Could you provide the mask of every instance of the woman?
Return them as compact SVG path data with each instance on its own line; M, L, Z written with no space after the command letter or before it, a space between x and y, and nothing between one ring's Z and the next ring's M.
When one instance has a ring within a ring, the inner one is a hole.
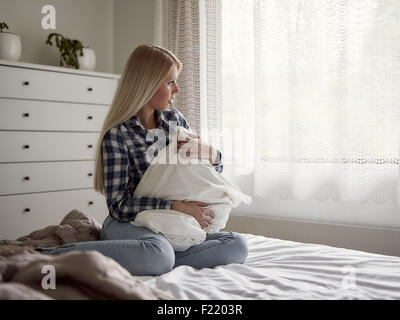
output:
M155 141L148 137L154 137L153 131L163 132L164 144L168 145L168 135L175 125L189 129L188 123L179 111L170 106L179 90L176 81L182 66L176 57L166 49L152 45L141 45L134 50L127 62L110 110L104 123L96 154L95 190L105 194L110 215L104 220L99 241L69 244L46 251L51 254L58 254L73 250L96 250L114 259L134 275L158 275L171 271L175 266L188 265L198 269L232 263L243 263L247 257L247 245L245 239L238 234L230 232L220 232L208 235L205 241L184 251L175 252L165 237L146 228L136 226L131 223L139 212L150 209L171 209L193 216L199 223L202 228L206 228L213 218L213 212L206 208L207 203L188 201L171 201L148 197L133 197L134 191L145 171L150 164L146 156ZM210 146L206 145L210 150L207 156L218 172L222 172L221 153ZM178 148L189 142L194 136L178 144Z

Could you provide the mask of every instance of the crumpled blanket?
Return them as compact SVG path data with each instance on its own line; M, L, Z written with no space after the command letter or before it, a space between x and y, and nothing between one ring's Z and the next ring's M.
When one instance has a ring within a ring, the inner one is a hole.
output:
M19 238L15 240L0 240L0 260L4 257L19 253L30 252L35 248L40 247L44 248L58 246L69 243L99 240L101 226L99 222L92 217L83 213L78 210L71 210L62 220L59 225L52 225L36 231L34 231L28 235Z
M175 251L183 251L194 245L201 243L205 240L207 234L215 233L224 228L233 207L237 207L241 202L250 203L252 198L242 193L239 188L215 170L211 164L195 159L178 159L177 152L177 141L184 141L187 135L191 132L182 127L177 127L176 134L171 136L169 145L161 150L151 163L144 174L134 192L135 196L147 196L169 200L198 201L208 203L207 207L213 212L215 216L212 222L207 228L203 229L194 217L174 210L145 210L137 214L132 224L146 227L154 232L163 234L172 245Z
M77 210L73 210L65 216L60 225L53 225L33 232L16 240L0 240L0 300L9 299L15 300L26 299L32 300L41 299L170 299L173 298L159 290L150 288L134 277L125 269L114 260L96 251L76 251L58 255L46 255L34 250L38 247L51 247L69 243L98 240L101 228L100 224L92 217ZM45 285L50 273L48 266L54 268L54 279L55 289Z
M96 251L74 251L60 255L46 255L38 253L31 254L27 253L11 257L5 260L0 260L0 300L18 300L25 299L32 300L55 299L59 300L114 299L124 300L163 299L171 299L173 298L159 290L148 287L140 281L131 276L129 272L112 259L107 257ZM54 269L54 287L50 279L51 272L48 266Z

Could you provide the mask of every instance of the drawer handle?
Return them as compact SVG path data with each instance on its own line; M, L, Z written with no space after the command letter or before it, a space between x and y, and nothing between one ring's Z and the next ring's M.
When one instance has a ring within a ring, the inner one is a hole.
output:
M23 84L24 85L26 86L30 85L30 82L28 81L24 81Z
M88 120L92 120L93 118L93 116L88 116L87 118Z
M24 112L23 117L27 118L31 115L29 113L25 113Z
M24 211L26 213L28 213L32 210L29 208L25 208Z
M92 92L93 90L94 89L90 87L86 89L88 90L86 91Z
M90 206L94 204L94 202L93 201L89 201L88 204Z
M94 146L90 144L91 145L88 145L89 150L90 149Z
M30 179L30 177L28 176L26 176L22 179L25 181L29 181Z
M93 173L88 173L88 176L91 177L93 176Z
M30 147L30 145L24 145L23 148L25 149L29 149Z

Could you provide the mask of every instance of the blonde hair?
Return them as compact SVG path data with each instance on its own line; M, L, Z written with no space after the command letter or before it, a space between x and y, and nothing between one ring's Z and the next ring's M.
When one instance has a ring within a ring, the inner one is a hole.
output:
M102 149L102 145L104 137L111 128L128 120L138 112L142 107L146 105L166 78L173 65L177 67L179 73L182 67L181 62L177 59L173 53L161 47L153 45L140 45L131 54L126 64L123 72L110 109L104 122L97 146L95 166L94 189L104 195L104 183Z

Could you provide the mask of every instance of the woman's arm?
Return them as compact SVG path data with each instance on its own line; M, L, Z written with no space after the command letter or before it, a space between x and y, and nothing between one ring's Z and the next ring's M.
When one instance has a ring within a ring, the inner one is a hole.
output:
M133 221L138 213L144 210L153 209L170 209L172 201L149 197L135 197L133 193L136 186L131 185L129 174L131 169L129 160L128 151L125 140L120 128L114 126L105 136L102 145L103 167L104 176L105 194L110 215L121 222Z

